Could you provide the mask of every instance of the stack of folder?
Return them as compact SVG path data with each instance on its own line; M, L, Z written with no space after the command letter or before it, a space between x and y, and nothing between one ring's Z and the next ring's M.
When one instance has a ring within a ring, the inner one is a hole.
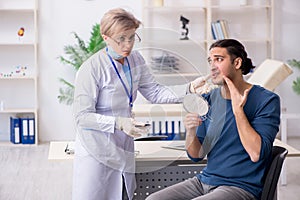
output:
M10 117L10 141L15 144L21 144L19 143L26 144L34 144L35 142L35 119L33 118L20 118Z

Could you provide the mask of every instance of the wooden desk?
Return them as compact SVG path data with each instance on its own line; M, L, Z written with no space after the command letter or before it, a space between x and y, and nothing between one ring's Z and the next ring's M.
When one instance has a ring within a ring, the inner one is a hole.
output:
M73 160L74 156L73 154L66 154L65 151L67 144L72 142L74 141L54 141L50 142L48 158L48 160Z
M288 151L287 157L299 157L300 155L300 151L297 149L296 149L293 147L285 143L278 139L275 139L274 143L272 144L275 146L280 146L286 148Z
M287 157L299 157L300 155L300 151L292 147L284 142L280 140L276 139L274 142L274 146L281 146L287 149L288 151ZM287 185L287 177L286 166L286 162L284 162L282 167L281 174L281 185Z
M163 148L163 146L176 145L183 145L185 141L135 141L135 151L137 152L136 159L138 161L155 161L184 160L188 160L188 158L185 151L176 150ZM67 154L65 153L65 149L68 143L72 143L74 141L54 141L50 143L48 158L50 160L71 160L75 157L74 156L73 154Z
M192 177L201 172L206 165L206 160L196 164L191 161L184 150L178 150L163 148L165 146L174 146L183 145L185 141L172 141L135 141L136 163L135 173L137 186L134 195L134 200L143 200L150 194L168 186L175 184ZM51 160L67 160L71 161L75 156L65 153L65 149L69 141L63 142L51 142L50 145L48 159Z
M203 163L197 164L193 163L187 156L185 151L170 149L163 148L163 146L168 146L183 145L185 141L177 141L135 141L136 161L136 168L137 172L149 172L161 170L166 166L170 166L165 171L161 171L156 173L150 173L154 176L159 176L163 173L165 174L176 170L175 174L178 173L178 166L183 166L185 167L180 169L181 171L186 170L190 173L194 173L196 170L201 171L206 161L201 162ZM65 153L65 149L68 143L73 141L57 141L55 142L50 142L50 145L48 159L51 160L73 160L74 155ZM274 146L280 146L285 148L289 151L287 157L300 157L300 151L284 143L280 140L276 139L274 142ZM281 174L281 184L286 186L286 171L284 165ZM138 184L144 184L143 182Z

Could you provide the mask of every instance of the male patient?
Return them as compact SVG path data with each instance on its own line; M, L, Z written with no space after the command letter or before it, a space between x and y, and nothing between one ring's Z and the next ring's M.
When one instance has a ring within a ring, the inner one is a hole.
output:
M189 114L185 117L186 137L185 143L188 155L190 159L196 162L202 160L207 154L207 165L201 173L192 178L159 191L150 195L147 199L150 200L192 199L197 200L203 199L208 200L245 200L260 199L262 191L264 174L270 163L273 142L278 131L280 120L280 100L278 95L259 86L249 84L244 80L242 75L246 74L254 67L251 60L247 56L244 46L238 41L231 39L226 39L217 41L211 45L208 61L210 65L211 77L213 83L219 85L220 87L211 91L210 93L203 95L210 105L210 110L205 121L202 121L197 114Z

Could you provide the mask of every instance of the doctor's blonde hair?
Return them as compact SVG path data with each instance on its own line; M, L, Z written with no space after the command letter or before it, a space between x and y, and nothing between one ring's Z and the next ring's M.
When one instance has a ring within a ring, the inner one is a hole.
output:
M123 9L119 8L114 8L116 9L112 9L105 13L100 22L100 26L101 34L104 35L109 36L109 37L116 33L121 32L119 31L124 31L132 29L136 29L140 26L141 22L137 19L129 12Z

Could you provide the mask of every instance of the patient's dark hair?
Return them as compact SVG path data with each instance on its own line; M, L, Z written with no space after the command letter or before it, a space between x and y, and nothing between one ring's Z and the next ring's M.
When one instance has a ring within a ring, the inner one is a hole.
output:
M226 48L226 49L232 60L232 62L236 59L234 58L240 57L242 60L242 67L241 65L242 74L244 75L248 74L251 70L252 69L256 67L254 66L253 65L251 59L247 57L247 52L246 52L244 47L239 41L232 39L222 39L224 40L219 40L214 43L210 46L210 50L215 47L217 47Z

